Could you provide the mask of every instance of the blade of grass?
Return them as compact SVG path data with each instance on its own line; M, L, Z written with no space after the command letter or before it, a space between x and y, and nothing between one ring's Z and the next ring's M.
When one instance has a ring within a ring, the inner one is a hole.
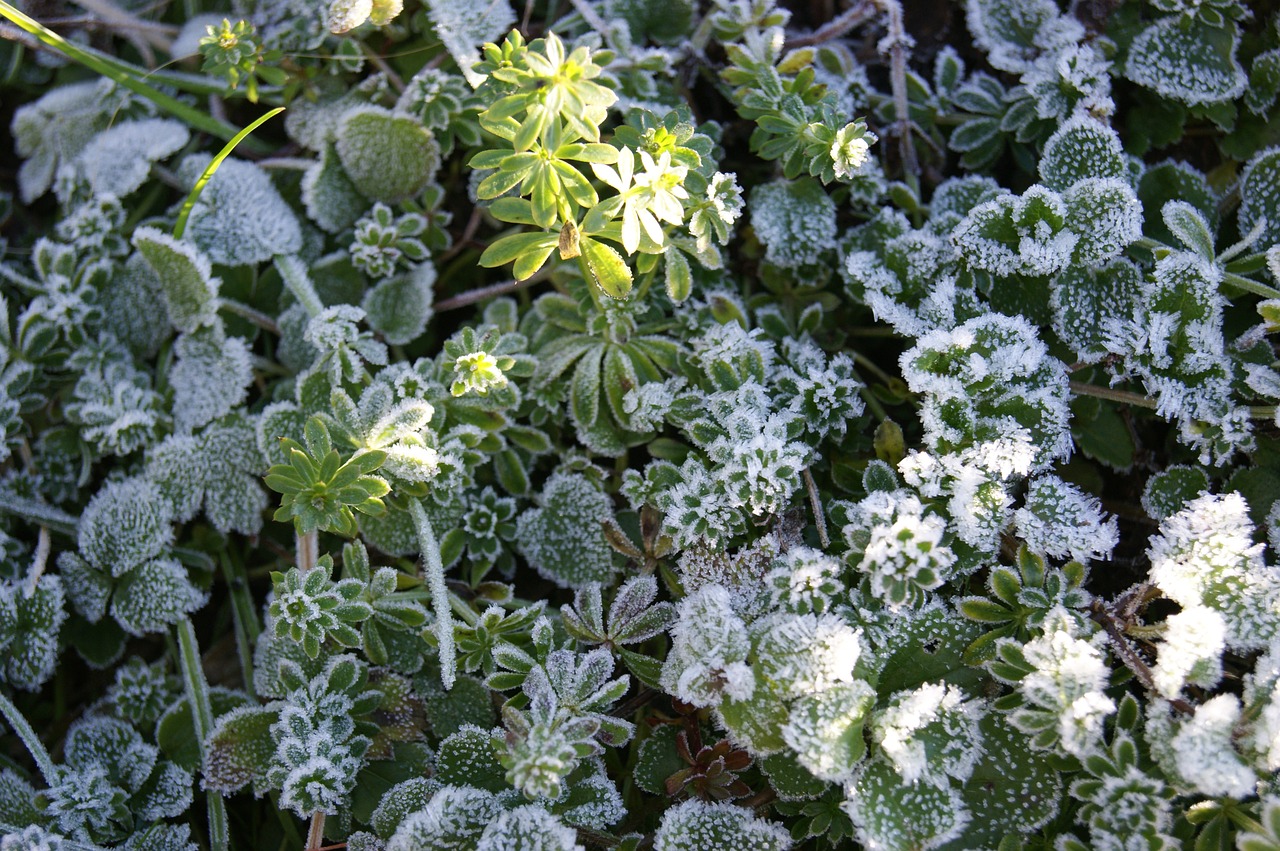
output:
M234 135L215 157L210 162L195 184L185 200L178 216L173 235L175 239L181 239L184 232L189 215L205 186L228 155L256 128L275 115L284 111L284 107L277 107L263 115Z
M158 107L183 121L193 128L225 140L233 140L239 132L235 126L219 120L188 105L144 82L123 69L117 61L109 61L67 40L17 9L4 0L0 0L0 14L43 43L152 102ZM258 153L269 153L270 147L252 141L248 146Z
M202 761L205 757L206 742L212 728L213 720L207 682L203 670L193 626L189 619L183 619L177 626L180 662L185 694L191 709ZM207 795L210 843L211 851L228 851L229 845L227 813L221 794L211 790Z

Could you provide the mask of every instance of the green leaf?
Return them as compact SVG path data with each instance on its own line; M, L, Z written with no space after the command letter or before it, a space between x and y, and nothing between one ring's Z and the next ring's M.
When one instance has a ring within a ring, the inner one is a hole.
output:
M610 247L596 240L583 236L580 242L582 254L591 273L594 284L607 296L618 299L624 299L632 288L632 273L626 262L619 253Z

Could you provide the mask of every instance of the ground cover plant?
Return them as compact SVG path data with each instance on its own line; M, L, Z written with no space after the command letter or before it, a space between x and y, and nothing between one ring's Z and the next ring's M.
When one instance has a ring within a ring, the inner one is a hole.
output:
M1264 0L940 1L586 0L508 5L504 0L236 0L33 2L0 5L0 484L0 849L475 851L874 849L1280 849L1280 362L1280 8Z

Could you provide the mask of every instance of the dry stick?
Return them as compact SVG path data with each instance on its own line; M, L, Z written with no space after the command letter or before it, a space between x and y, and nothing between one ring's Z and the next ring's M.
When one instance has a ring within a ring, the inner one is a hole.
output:
M157 32L154 27L140 26L142 21L134 15L109 0L76 0L76 4L113 25L139 29L150 44L166 53L171 53L172 41L162 32Z
M813 514L821 546L825 549L831 544L816 484L809 468L804 468L802 475L805 483Z
M861 0L840 15L811 33L789 37L785 44L785 50L822 44L843 36L855 27L874 16L875 0Z
M910 176L918 176L920 169L912 137L907 93L906 70L907 50L914 42L904 29L902 6L899 0L874 0L888 18L888 34L877 47L882 51L888 53L890 61L891 86L894 103L900 154L906 174Z
M1150 669L1125 636L1119 623L1102 601L1094 599L1091 607L1092 617L1104 627L1119 658L1148 691L1158 694ZM1183 698L1173 698L1168 702L1177 710L1187 715L1194 715L1196 710L1194 706Z
M387 63L385 59L364 42L359 42L366 57L378 70L384 74L392 87L399 93L403 93L406 88L404 81L396 71Z
M491 298L515 292L542 279L538 274L522 281L508 281L480 288L463 293L435 304L434 310L438 313L461 308Z
M591 5L585 0L570 0L573 7L596 32L603 34L609 32L609 27Z
M29 599L35 594L39 580L47 565L51 549L51 536L47 526L41 525L38 532L38 540L33 559L33 563L27 578L27 584L24 590L24 597Z
M296 533L297 564L301 572L305 574L315 566L318 560L318 533L315 529L305 533Z

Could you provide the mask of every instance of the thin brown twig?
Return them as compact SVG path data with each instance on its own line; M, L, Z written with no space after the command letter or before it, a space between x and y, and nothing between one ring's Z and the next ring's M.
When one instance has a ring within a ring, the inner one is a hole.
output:
M542 279L538 274L522 281L509 281L475 289L439 302L434 306L434 310L438 313L461 308L487 299L515 292L528 286Z
M1148 691L1159 694L1149 667L1126 637L1120 623L1102 601L1095 599L1091 607L1091 613L1094 620L1103 626L1118 657ZM1168 702L1173 708L1186 715L1195 715L1195 706L1184 699L1175 697Z
M788 37L784 49L788 50L821 44L843 36L855 27L865 22L874 16L875 0L860 0L841 14L810 33L792 35Z
M891 88L895 107L895 119L900 154L904 171L908 176L918 176L920 169L912 134L906 78L907 52L915 42L905 30L902 5L898 0L874 0L887 17L888 33L879 43L878 49L889 56Z
M810 469L806 467L802 473L810 502L821 546L824 550L831 544L822 507L817 487Z

